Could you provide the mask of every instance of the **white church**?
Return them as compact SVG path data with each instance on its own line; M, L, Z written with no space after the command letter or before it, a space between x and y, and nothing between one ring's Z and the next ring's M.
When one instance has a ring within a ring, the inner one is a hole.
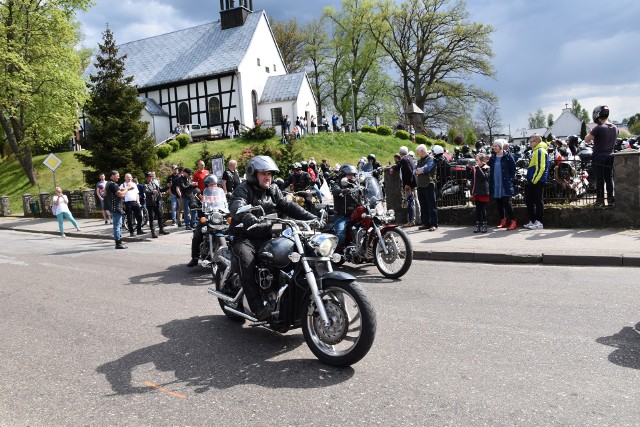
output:
M292 117L316 115L317 103L307 76L304 72L288 74L265 12L253 10L253 0L233 0L220 0L220 20L215 22L119 45L118 56L125 56L125 76L132 76L140 98L144 103L143 119L149 122L149 132L157 142L165 140L177 125L195 123L207 128L218 127L226 136L236 117L243 126L253 127L257 118L265 125L278 127L284 114ZM97 72L93 61L83 74L85 78ZM82 129L91 129L83 116L81 123Z

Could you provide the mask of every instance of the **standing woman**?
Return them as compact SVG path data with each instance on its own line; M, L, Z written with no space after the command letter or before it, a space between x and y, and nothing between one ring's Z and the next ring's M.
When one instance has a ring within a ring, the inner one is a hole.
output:
M62 237L66 237L64 233L63 220L66 219L70 221L77 231L81 231L78 225L70 211L68 205L68 200L67 196L63 194L60 187L55 187L55 194L53 197L52 212L57 218L60 232Z
M490 177L489 181L491 197L495 199L497 204L500 223L496 228L507 228L507 230L515 230L517 227L511 200L514 194L513 180L515 176L516 169L514 157L509 153L504 151L503 147L506 142L504 139L496 139L492 145L492 154L490 159L487 164L490 168Z

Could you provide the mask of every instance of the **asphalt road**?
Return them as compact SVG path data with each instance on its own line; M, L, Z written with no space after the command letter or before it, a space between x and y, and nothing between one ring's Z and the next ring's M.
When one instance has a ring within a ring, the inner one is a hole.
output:
M111 242L2 231L0 250L0 426L97 425L461 425L638 425L640 410L640 335L633 328L639 321L637 268L591 268L416 262L402 281L384 280L374 268L352 269L376 305L379 332L371 352L361 362L345 370L319 364L307 347L299 329L283 335L231 323L222 314L215 300L206 293L209 277L203 268L187 269L189 237L185 231L142 243L131 243L127 251L115 251Z

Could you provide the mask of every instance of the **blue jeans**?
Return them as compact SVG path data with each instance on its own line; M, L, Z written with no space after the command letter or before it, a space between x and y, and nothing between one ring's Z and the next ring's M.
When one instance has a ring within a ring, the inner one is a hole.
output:
M340 246L344 246L346 241L346 234L348 225L350 221L350 216L341 216L336 219L334 224L334 228L335 234L338 237Z
M111 212L112 216L113 228L114 240L117 242L122 240L122 220L123 214L119 212L113 211Z
M190 228L194 225L193 222L191 209L189 207L190 202L190 198L188 197L184 197L183 195L182 199L183 205L183 222L185 226Z
M171 217L172 221L175 225L176 222L176 218L178 209L178 196L172 193L171 198Z

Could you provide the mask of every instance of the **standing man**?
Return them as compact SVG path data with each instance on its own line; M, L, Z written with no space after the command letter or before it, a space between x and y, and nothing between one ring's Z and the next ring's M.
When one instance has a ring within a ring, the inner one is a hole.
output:
M239 137L240 135L240 122L235 116L233 122L233 125L235 137Z
M142 215L139 192L137 185L133 182L133 178L131 174L127 173L125 176L125 182L119 187L122 189L129 188L124 197L124 204L128 228L131 236L134 236L133 218L135 214L136 224L137 235L145 234L144 233L141 228L142 224Z
M227 168L223 174L221 179L222 181L222 188L227 196L229 198L233 192L236 187L240 184L240 178L237 169L237 160L230 160Z
M195 173L194 171L193 178L193 183L195 183L200 191L204 191L205 186L204 183L204 179L211 173L205 169L205 165L204 161L200 160L197 164L197 169Z
M436 183L437 163L434 157L429 155L429 152L424 144L421 144L415 149L420 158L418 159L416 171L417 179L417 193L420 206L421 220L421 225L418 230L436 231L438 225L438 221L436 199ZM444 151L443 147L439 145L434 145L432 149L433 154L442 154Z
M196 187L191 179L192 171L188 168L184 168L182 171L182 175L179 181L179 192L181 196L183 208L183 220L186 230L191 230L195 224L195 210L192 215L190 204L193 191Z
M99 201L103 217L105 222L103 223L108 224L111 219L109 211L105 207L104 196L105 198L105 187L107 182L103 173L99 174L99 180L96 186L96 195Z
M527 184L525 188L525 195L529 221L524 227L531 230L538 229L543 229L544 210L543 195L544 186L547 180L549 164L547 153L547 146L540 135L534 134L529 140L532 149L532 153L527 172Z
M180 217L180 213L182 212L182 205L181 196L179 191L179 187L180 173L178 165L173 164L172 169L172 174L167 177L167 186L169 190L171 201L171 210L172 226L178 225L176 226L181 227Z
M162 191L166 191L166 187L162 190L154 180L155 173L151 172L147 172L145 175L146 182L144 188L146 203L148 214L149 226L152 238L156 238L158 237L155 231L153 223L154 221L154 217L157 218L158 223L159 233L164 235L168 233L164 230L163 217L160 209L161 193Z
M114 241L115 240L115 249L127 249L122 243L122 215L125 213L123 199L128 192L136 187L132 185L124 188L120 188L117 183L119 179L119 172L114 170L110 172L109 179L105 187L105 196L106 206L111 213L112 217Z
M335 112L334 112L332 117L331 119L332 121L333 131L336 132L338 131L338 121L339 119Z
M604 207L604 191L606 184L607 202L608 206L612 206L614 202L613 161L614 160L613 153L618 131L617 127L608 121L610 111L608 106L603 105L595 108L592 114L592 119L596 125L584 139L585 144L594 141L592 159L596 183L596 201L594 206Z

